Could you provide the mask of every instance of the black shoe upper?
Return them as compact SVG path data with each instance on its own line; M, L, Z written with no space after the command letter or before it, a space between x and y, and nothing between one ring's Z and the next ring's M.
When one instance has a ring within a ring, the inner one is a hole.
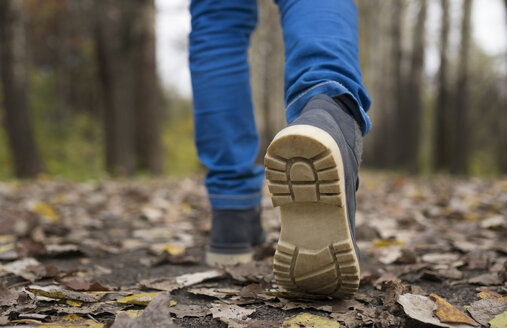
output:
M261 225L261 206L254 207L256 208L241 210L234 210L230 209L218 210L214 209L212 212L212 225L210 235L210 242L209 251L216 253L233 254L247 253L251 251L251 246L256 246L264 243L266 238L265 233Z
M356 252L359 258L359 251L356 244L355 235L355 220L356 202L355 193L358 187L358 172L362 148L362 139L358 125L352 114L351 110L344 102L339 99L334 99L325 95L318 95L311 98L303 109L299 117L289 125L309 125L317 127L325 131L332 136L339 148L341 153L344 167L347 209L350 229Z

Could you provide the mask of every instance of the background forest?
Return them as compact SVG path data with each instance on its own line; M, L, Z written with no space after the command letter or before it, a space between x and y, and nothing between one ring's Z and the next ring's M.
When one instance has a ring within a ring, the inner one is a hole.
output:
M0 2L0 119L4 127L0 131L0 179L21 178L49 175L72 179L82 179L153 174L184 175L204 171L197 159L192 137L191 100L177 91L161 87L156 52L157 3L153 0L4 0ZM473 38L473 0L450 1L446 0L358 0L360 56L364 82L374 102L369 113L375 126L365 140L364 167L412 173L442 173L495 176L507 174L507 49L499 56L488 55ZM250 52L252 86L262 144L260 155L271 139L284 124L283 101L283 47L277 7L269 0L260 0L259 25L253 37ZM425 63L430 27L438 30L438 68L433 72L427 71ZM428 8L431 3L441 10L437 21L428 19ZM181 52L186 46L185 35L181 35Z

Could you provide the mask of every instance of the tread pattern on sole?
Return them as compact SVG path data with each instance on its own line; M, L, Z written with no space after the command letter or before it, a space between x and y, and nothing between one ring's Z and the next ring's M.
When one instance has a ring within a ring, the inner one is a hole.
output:
M340 176L336 161L330 149L326 147L315 139L296 135L286 138L274 147L269 147L264 161L269 190L272 195L273 206L286 206L293 203L310 202L320 202L343 208L340 184ZM274 277L281 288L288 290L300 290L305 292L344 298L353 296L359 287L359 265L351 239L339 241L330 241L329 245L321 249L305 249L296 245L283 240L279 241L274 258ZM272 144L281 141L276 139Z
M301 290L310 293L314 293L334 296L344 298L353 296L359 287L359 269L356 261L352 244L350 241L332 243L328 247L317 251L311 250L300 249L294 245L283 241L280 241L277 247L274 258L274 276L279 286L288 290Z
M271 154L265 155L266 176L268 183L268 188L272 195L273 206L279 206L293 202L313 202L320 201L338 206L342 206L340 194L339 175L336 165L329 150L324 150L312 158L297 157L285 158ZM291 155L289 151L283 153L284 156Z

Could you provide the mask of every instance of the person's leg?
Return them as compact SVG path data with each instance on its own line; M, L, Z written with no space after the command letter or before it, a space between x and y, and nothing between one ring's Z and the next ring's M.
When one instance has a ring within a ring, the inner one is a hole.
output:
M317 2L309 0L292 1L288 0L275 0L279 7L282 20L286 62L285 69L285 92L286 118L289 123L297 118L311 97L320 94L324 94L332 98L342 95L348 95L353 101L354 106L353 111L364 136L370 128L371 124L365 112L369 109L370 99L362 83L358 55L357 11L353 0L321 0Z
M195 137L199 158L208 169L205 182L213 212L213 218L211 236L211 248L213 252L248 254L252 229L259 231L258 208L262 195L261 191L264 174L262 167L254 164L259 144L254 117L249 80L249 66L247 60L247 53L250 35L255 27L257 19L257 11L256 0L192 0L190 7L192 30L189 37L190 66L193 90ZM247 228L250 221L255 221L255 228ZM245 261L249 256L241 258Z
M298 289L306 292L344 297L353 295L359 286L359 253L355 241L354 225L355 205L355 192L358 186L358 170L362 146L361 130L366 135L371 124L363 109L369 107L370 101L361 81L358 59L356 10L352 0L323 0L316 2L308 0L293 1L278 0L282 21L286 51L285 83L288 127L280 131L269 146L265 157L266 175L274 206L279 206L282 220L281 232L274 260L274 276L280 286L287 289Z

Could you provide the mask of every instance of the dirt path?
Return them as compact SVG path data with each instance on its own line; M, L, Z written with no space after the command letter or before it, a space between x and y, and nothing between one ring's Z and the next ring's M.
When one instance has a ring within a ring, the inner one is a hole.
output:
M54 181L0 184L0 325L32 327L152 327L155 319L161 326L200 327L299 327L328 326L423 327L429 324L444 326L459 323L464 327L492 322L492 326L507 319L507 180L460 180L448 178L420 179L369 173L362 176L358 199L357 232L361 253L361 287L355 298L348 300L315 299L279 290L273 280L270 269L279 229L279 216L267 197L263 202L263 221L268 233L268 244L256 250L256 263L217 270L203 266L203 256L209 230L209 208L199 179L148 181L112 181L97 183L73 183Z

